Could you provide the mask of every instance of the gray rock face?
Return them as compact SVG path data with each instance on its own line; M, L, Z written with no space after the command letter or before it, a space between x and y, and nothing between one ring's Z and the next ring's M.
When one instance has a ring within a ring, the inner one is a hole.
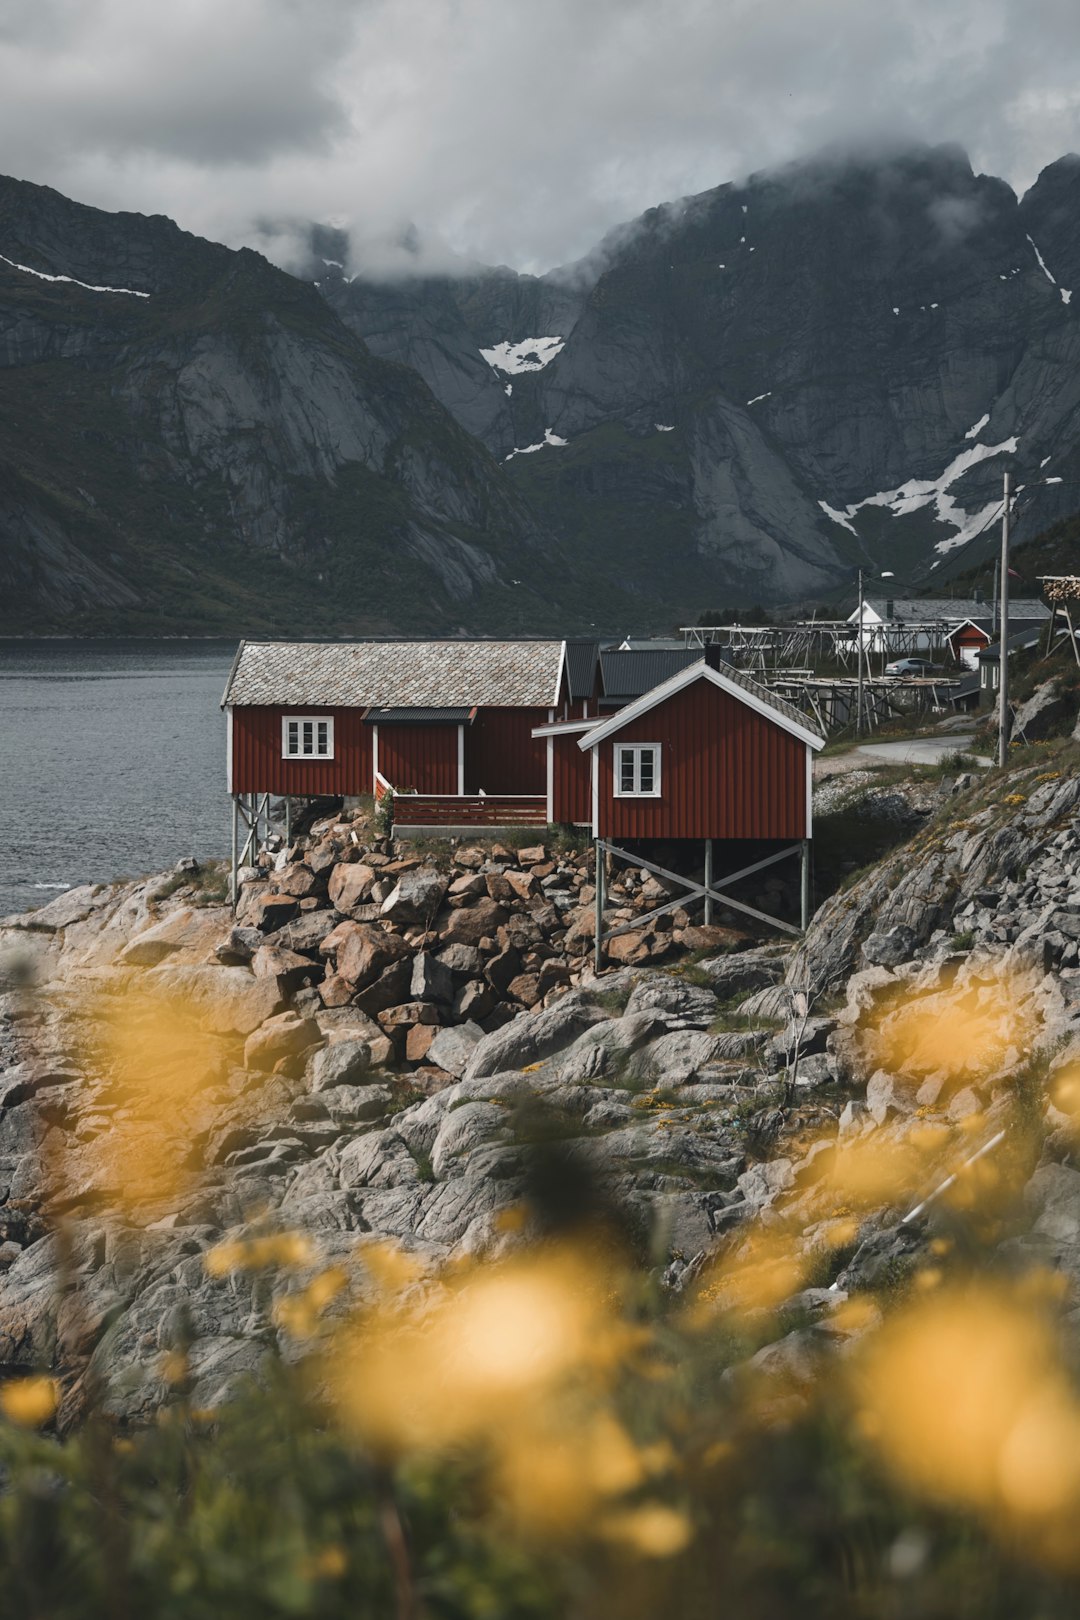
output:
M313 1058L311 1072L313 1093L344 1085L353 1085L364 1082L367 1078L371 1064L371 1050L367 1042L362 1040L342 1040L320 1049Z
M253 557L277 579L301 616L315 605L318 582L278 560L301 555L313 523L334 555L348 549L366 582L358 595L342 571L334 605L342 631L355 628L358 613L379 616L380 570L391 555L398 581L408 579L431 624L459 625L462 605L481 588L495 597L538 593L542 571L537 530L484 452L447 414L412 371L384 363L342 325L317 292L250 252L238 253L188 235L163 218L107 214L77 205L44 188L5 178L0 184L0 217L10 257L50 273L101 285L127 284L148 297L109 298L6 269L0 299L0 365L16 371L48 360L62 369L69 397L103 425L118 458L108 474L44 413L34 429L40 468L67 446L71 519L60 519L30 466L4 490L0 518L9 543L0 574L0 617L11 627L66 615L74 626L85 612L144 607L153 587L136 534L140 489L153 488L159 511L158 545L183 548L185 533L227 532L241 562L223 562L216 594L221 617L204 611L203 623L226 624L242 601ZM384 521L378 499L359 538L335 512L334 486L341 479L382 491L395 516ZM205 322L206 299L216 300L213 324Z
M1068 777L1033 782L1022 803L981 811L957 824L936 847L920 852L917 862L902 848L847 891L836 892L817 912L805 937L786 963L786 982L793 987L810 987L820 993L844 983L866 957L866 946L881 963L883 955L894 958L892 967L926 949L936 931L945 945L948 930L976 935L984 945L1010 949L1016 960L1072 967L1077 957L1068 955L1070 941L1061 930L1047 926L1056 912L1070 917L1073 891L1080 906L1080 883L1061 870L1063 858L1074 857L1076 836L1070 825L1080 805L1080 778Z
M466 1067L465 1078L473 1079L517 1069L539 1062L568 1045L588 1028L609 1018L610 1014L570 993L548 1009L532 1017L515 1019L511 1024L486 1036L479 1042Z

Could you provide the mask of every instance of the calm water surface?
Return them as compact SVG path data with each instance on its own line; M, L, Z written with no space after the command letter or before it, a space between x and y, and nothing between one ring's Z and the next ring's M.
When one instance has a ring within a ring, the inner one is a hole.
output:
M237 643L128 641L0 643L0 915L42 904L63 887L143 874L167 867L184 855L225 857L229 844L224 718L218 706Z

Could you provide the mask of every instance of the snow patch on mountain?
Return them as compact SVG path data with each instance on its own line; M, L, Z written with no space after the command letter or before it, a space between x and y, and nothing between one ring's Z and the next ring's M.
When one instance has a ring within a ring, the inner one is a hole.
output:
M118 287L89 284L70 276L45 273L20 263L0 254L0 260L14 269L50 283L67 283L98 293L126 295L144 299L150 296L147 292Z
M508 462L516 456L535 453L546 447L564 447L568 444L568 440L555 434L549 427L545 432L543 440L525 447L518 447L512 450L503 459Z
M942 555L965 544L983 529L1000 508L1000 501L993 501L973 512L967 512L949 492L952 486L974 467L1001 454L1015 453L1019 440L1014 437L995 445L974 444L954 457L938 478L930 480L911 480L895 489L879 492L837 511L822 500L817 505L834 521L855 534L852 519L864 508L875 506L887 508L895 518L903 517L932 505L939 521L955 526L957 533L935 545L935 551Z
M481 348L479 352L488 364L495 370L507 375L511 375L542 370L559 354L565 345L565 339L558 335L525 339L516 343L504 342L487 349Z
M1071 303L1072 291L1061 287L1047 265L1040 251L1029 234L1026 238L1031 246L1040 268L1052 285L1056 287L1065 305Z
M967 440L976 439L989 422L990 418L989 413L985 413L982 417L967 430L964 436Z

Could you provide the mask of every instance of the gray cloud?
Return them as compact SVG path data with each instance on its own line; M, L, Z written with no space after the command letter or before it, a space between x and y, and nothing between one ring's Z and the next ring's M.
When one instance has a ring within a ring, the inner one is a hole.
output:
M537 270L578 257L612 226L652 205L798 156L829 142L884 136L961 141L977 167L1024 187L1045 163L1080 144L1080 9L1073 0L906 0L896 6L849 0L533 0L182 0L170 7L147 6L144 0L8 0L0 17L0 167L101 206L170 213L185 227L230 241L264 245L256 219L339 219L352 229L359 263L376 269L456 264L455 255ZM403 228L417 225L424 253L401 252Z

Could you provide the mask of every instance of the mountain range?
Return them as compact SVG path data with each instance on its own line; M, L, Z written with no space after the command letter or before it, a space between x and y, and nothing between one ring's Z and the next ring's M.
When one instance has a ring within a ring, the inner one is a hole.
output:
M312 226L310 258L289 274L248 249L237 251L191 236L163 217L102 213L25 182L0 179L0 629L5 633L254 631L287 634L660 628L734 605L837 599L858 565L942 588L993 546L1006 464L1020 486L1015 530L1022 539L1080 506L1080 157L1061 158L1019 199L1004 181L976 174L960 149L926 147L854 157L830 154L657 208L611 234L581 263L534 278L502 267L379 281L364 275L343 232Z

